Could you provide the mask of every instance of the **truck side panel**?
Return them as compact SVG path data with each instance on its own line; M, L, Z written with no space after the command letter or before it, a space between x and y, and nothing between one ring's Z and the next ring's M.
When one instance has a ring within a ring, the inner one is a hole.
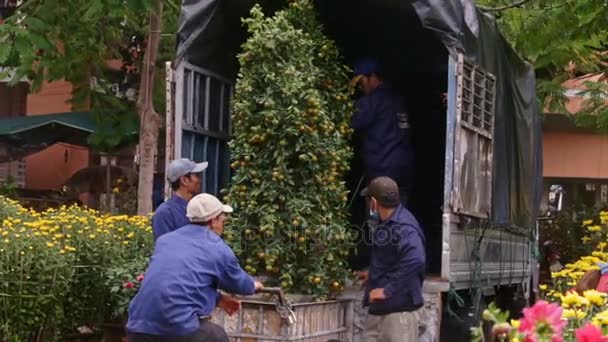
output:
M493 225L491 214L493 165L495 82L494 76L485 72L477 66L464 60L464 56L460 55L456 58L450 57L448 76L448 101L446 137L446 157L445 170L442 247L442 278L448 280L457 290L479 286L484 287L524 283L530 275L529 259L530 242L526 235Z

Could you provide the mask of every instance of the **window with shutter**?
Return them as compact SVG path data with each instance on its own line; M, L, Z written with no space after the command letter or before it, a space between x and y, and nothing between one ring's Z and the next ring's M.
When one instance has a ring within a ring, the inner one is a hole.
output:
M19 83L13 86L8 86L8 84L0 82L0 118L23 116L26 114L26 109L27 97L29 90L29 85L24 82Z
M19 116L24 116L26 112L27 97L29 90L29 85L24 82L19 83L11 87L6 83L0 82L0 119ZM11 181L14 182L17 187L22 188L25 186L25 160L19 160L6 163L0 163L0 183Z

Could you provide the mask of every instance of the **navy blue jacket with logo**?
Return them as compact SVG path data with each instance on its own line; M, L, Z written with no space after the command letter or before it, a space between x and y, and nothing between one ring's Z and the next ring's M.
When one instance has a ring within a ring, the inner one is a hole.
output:
M363 153L365 161L366 173L368 180L381 176L387 176L395 180L403 186L402 182L410 182L413 169L413 152L411 147L410 126L408 115L403 98L386 86L382 85L369 94L358 99L356 111L351 123L353 129L364 134Z
M364 305L369 305L369 313L375 315L384 315L399 312L408 312L418 310L423 304L422 289L425 271L425 237L415 217L406 209L400 205L389 218L374 228L372 235L372 244L371 261L369 271L369 276L364 299ZM382 301L370 304L368 299L371 289L382 288L388 298Z

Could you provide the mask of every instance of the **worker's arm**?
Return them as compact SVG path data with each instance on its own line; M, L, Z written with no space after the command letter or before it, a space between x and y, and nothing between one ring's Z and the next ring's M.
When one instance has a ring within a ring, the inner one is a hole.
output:
M405 287L410 282L419 280L420 275L424 273L425 269L425 249L422 240L417 232L413 228L400 232L400 236L398 248L399 262L398 271L392 275L391 279L388 284L384 287L384 294L388 299L394 294Z
M351 122L352 128L356 130L360 130L368 128L372 123L374 119L375 107L374 103L375 101L372 96L365 96L357 100L356 111L353 115Z
M160 210L155 213L152 218L152 228L155 241L162 235L171 231L172 226L174 225L174 221L170 211L168 210Z
M219 288L227 292L242 295L250 295L255 293L257 287L253 278L244 271L240 266L235 255L231 251L225 256L225 261L223 264L223 269L218 283Z

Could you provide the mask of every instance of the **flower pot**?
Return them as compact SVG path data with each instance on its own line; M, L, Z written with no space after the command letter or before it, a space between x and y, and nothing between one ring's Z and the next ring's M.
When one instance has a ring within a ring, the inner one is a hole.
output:
M323 342L334 339L345 342L352 341L353 333L352 329L353 309L353 301L349 299L342 299L314 302L311 297L288 295L293 302L293 309L296 319L295 324L289 325L286 320L282 319L276 310L271 298L267 296L253 296L242 299L242 308L239 313L232 316L227 315L223 310L217 308L211 321L223 327L229 336L231 341L266 341L270 340L281 341Z
M103 333L103 342L126 342L126 323L120 322L109 322L102 325Z

